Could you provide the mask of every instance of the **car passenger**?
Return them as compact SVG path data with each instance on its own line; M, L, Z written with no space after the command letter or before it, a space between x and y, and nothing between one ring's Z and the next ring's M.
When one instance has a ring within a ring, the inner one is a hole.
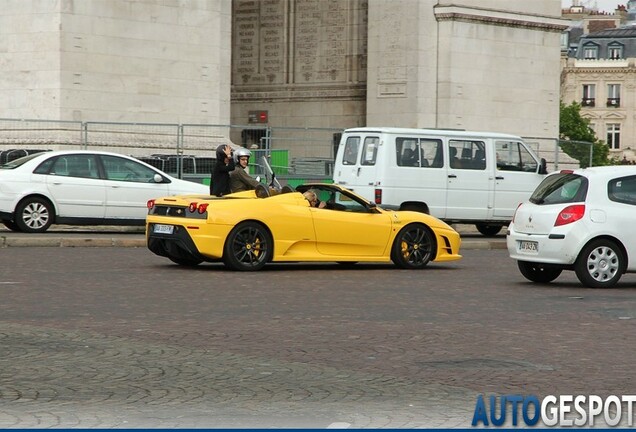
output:
M221 196L231 193L230 188L230 178L229 173L235 169L235 165L232 156L232 148L228 145L217 146L216 153L216 162L211 175L210 195Z
M241 148L234 152L235 163L237 164L236 169L230 172L230 185L231 193L250 190L254 190L260 183L249 175L246 171L251 153L248 149Z

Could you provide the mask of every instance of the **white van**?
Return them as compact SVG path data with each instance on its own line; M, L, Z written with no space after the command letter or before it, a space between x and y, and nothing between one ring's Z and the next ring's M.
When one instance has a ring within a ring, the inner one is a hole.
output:
M450 223L473 223L484 236L495 236L503 226L508 225L518 204L528 199L547 172L545 159L539 159L520 137L506 134L452 130L360 127L345 130L340 141L334 167L334 182L342 185L386 208L418 211L428 213Z

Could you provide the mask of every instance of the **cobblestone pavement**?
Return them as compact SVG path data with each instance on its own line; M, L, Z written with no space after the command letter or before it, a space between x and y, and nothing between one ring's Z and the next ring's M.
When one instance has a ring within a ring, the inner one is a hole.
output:
M91 248L9 247L0 250L0 428L209 428L214 427L279 428L298 427L407 428L470 427L477 396L495 394L633 394L636 303L634 296L636 277L628 274L616 290L582 289L573 274L565 274L548 287L525 283L504 250L467 250L463 260L416 271L397 270L390 265L361 265L345 270L335 265L272 265L257 273L235 273L215 264L185 270L141 248Z

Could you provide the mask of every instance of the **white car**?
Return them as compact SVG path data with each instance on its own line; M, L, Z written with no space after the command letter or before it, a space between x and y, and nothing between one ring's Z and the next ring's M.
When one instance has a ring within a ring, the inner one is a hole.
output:
M0 166L0 221L11 230L32 233L44 232L53 224L94 225L144 225L147 212L147 202L151 199L168 195L196 194L209 196L209 187L198 183L174 178L151 166L134 158L115 153L92 151L68 151L35 153Z
M538 186L529 200L518 207L507 232L507 247L511 258L515 259L523 276L532 282L547 283L557 278L563 270L574 270L580 282L587 287L605 288L614 286L625 272L636 272L636 231L633 226L636 219L636 166L605 166L557 172L548 175Z

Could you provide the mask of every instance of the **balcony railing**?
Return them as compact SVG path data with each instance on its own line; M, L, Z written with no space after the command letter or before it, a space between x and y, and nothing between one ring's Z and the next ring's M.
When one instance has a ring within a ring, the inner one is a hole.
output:
M595 98L583 98L581 104L584 107L594 107L595 105Z
M607 101L607 107L620 107L620 98L608 98Z

